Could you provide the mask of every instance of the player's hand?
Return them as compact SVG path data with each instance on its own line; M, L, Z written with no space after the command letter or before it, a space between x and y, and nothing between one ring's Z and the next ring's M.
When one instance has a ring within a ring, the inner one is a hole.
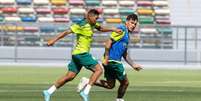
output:
M137 64L134 64L133 67L134 70L139 71L142 69L141 65Z
M54 40L49 40L47 44L47 46L51 46L55 43Z
M115 29L115 32L121 34L123 31L120 29Z

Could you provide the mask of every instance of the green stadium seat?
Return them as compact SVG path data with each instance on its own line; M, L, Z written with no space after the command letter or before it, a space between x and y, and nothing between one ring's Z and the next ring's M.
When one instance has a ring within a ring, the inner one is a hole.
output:
M119 11L120 14L124 14L128 15L129 14L133 14L134 13L134 9L124 8L120 8Z
M65 27L58 27L57 30L57 32L62 32L68 29Z
M154 17L152 16L139 16L139 23L142 24L154 24Z
M4 17L2 16L0 16L0 22L3 22L4 21Z
M163 34L172 34L172 32L173 32L171 28L157 28L158 32L159 32Z
M100 6L100 1L98 0L85 0L85 4L88 6Z

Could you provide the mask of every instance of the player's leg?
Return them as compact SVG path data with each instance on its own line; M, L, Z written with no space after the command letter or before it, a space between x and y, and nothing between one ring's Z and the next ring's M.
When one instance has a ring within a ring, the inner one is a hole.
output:
M115 75L115 72L112 66L114 66L110 63L106 66L107 65L103 65L104 69L104 78L105 76L106 80L97 80L95 84L96 86L103 87L109 89L113 89L115 86L116 79L114 73Z
M120 84L119 89L118 87L117 101L124 101L123 98L126 92L127 88L129 84L129 82L127 77L126 75L124 80L119 80Z
M80 95L83 99L84 101L88 101L88 95L90 91L91 88L100 76L102 73L102 69L100 64L96 64L95 68L91 69L93 72L91 76L90 77L88 84L86 84L86 85L80 93Z
M50 101L50 97L57 89L61 87L66 83L74 79L79 72L81 68L81 66L75 64L73 60L72 60L70 64L68 65L68 69L69 69L67 73L63 76L58 79L54 84L55 85L53 85L48 89L43 91L43 93L45 101Z
M113 89L115 86L115 81L117 80L96 80L98 81L94 84L97 86L102 87L108 89Z
M120 85L117 92L117 96L116 101L124 101L123 98L126 92L127 88L129 84L129 82L125 71L124 66L122 63L116 63L114 64L115 68L115 73L116 77L120 83Z
M84 101L88 101L88 95L91 88L91 86L93 86L96 81L100 76L101 75L103 70L102 69L101 65L99 64L97 60L92 57L91 54L87 53L86 53L79 55L81 65L88 69L92 71L93 72L89 79L89 81L80 93L80 94Z

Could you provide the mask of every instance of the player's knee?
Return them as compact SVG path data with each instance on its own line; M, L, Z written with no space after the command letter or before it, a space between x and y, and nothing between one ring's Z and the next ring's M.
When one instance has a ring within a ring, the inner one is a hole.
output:
M127 79L124 83L125 86L127 87L129 85L129 81Z
M94 72L99 72L101 75L103 72L103 70L100 65L97 65L96 67L96 71Z
M127 80L123 82L122 81L120 85L128 87L129 85L129 81Z
M115 84L111 83L108 84L108 89L113 89L115 86Z

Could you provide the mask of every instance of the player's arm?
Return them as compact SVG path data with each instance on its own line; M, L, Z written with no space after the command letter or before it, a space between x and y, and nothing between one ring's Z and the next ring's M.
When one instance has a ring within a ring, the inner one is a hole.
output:
M70 30L66 30L68 31L65 31L59 34L55 37L49 40L47 44L48 46L52 46L55 42L63 38L67 35L73 32Z
M139 71L142 69L140 65L139 64L135 64L133 61L130 57L127 50L126 50L123 55L124 59L134 70Z
M106 65L108 64L109 56L109 51L111 47L112 43L112 39L107 39L109 40L106 40L105 44L105 48L104 59L103 64Z
M95 27L98 31L105 32L116 32L120 34L122 33L122 30L120 29L118 29L114 27L110 28L101 26L97 26Z

